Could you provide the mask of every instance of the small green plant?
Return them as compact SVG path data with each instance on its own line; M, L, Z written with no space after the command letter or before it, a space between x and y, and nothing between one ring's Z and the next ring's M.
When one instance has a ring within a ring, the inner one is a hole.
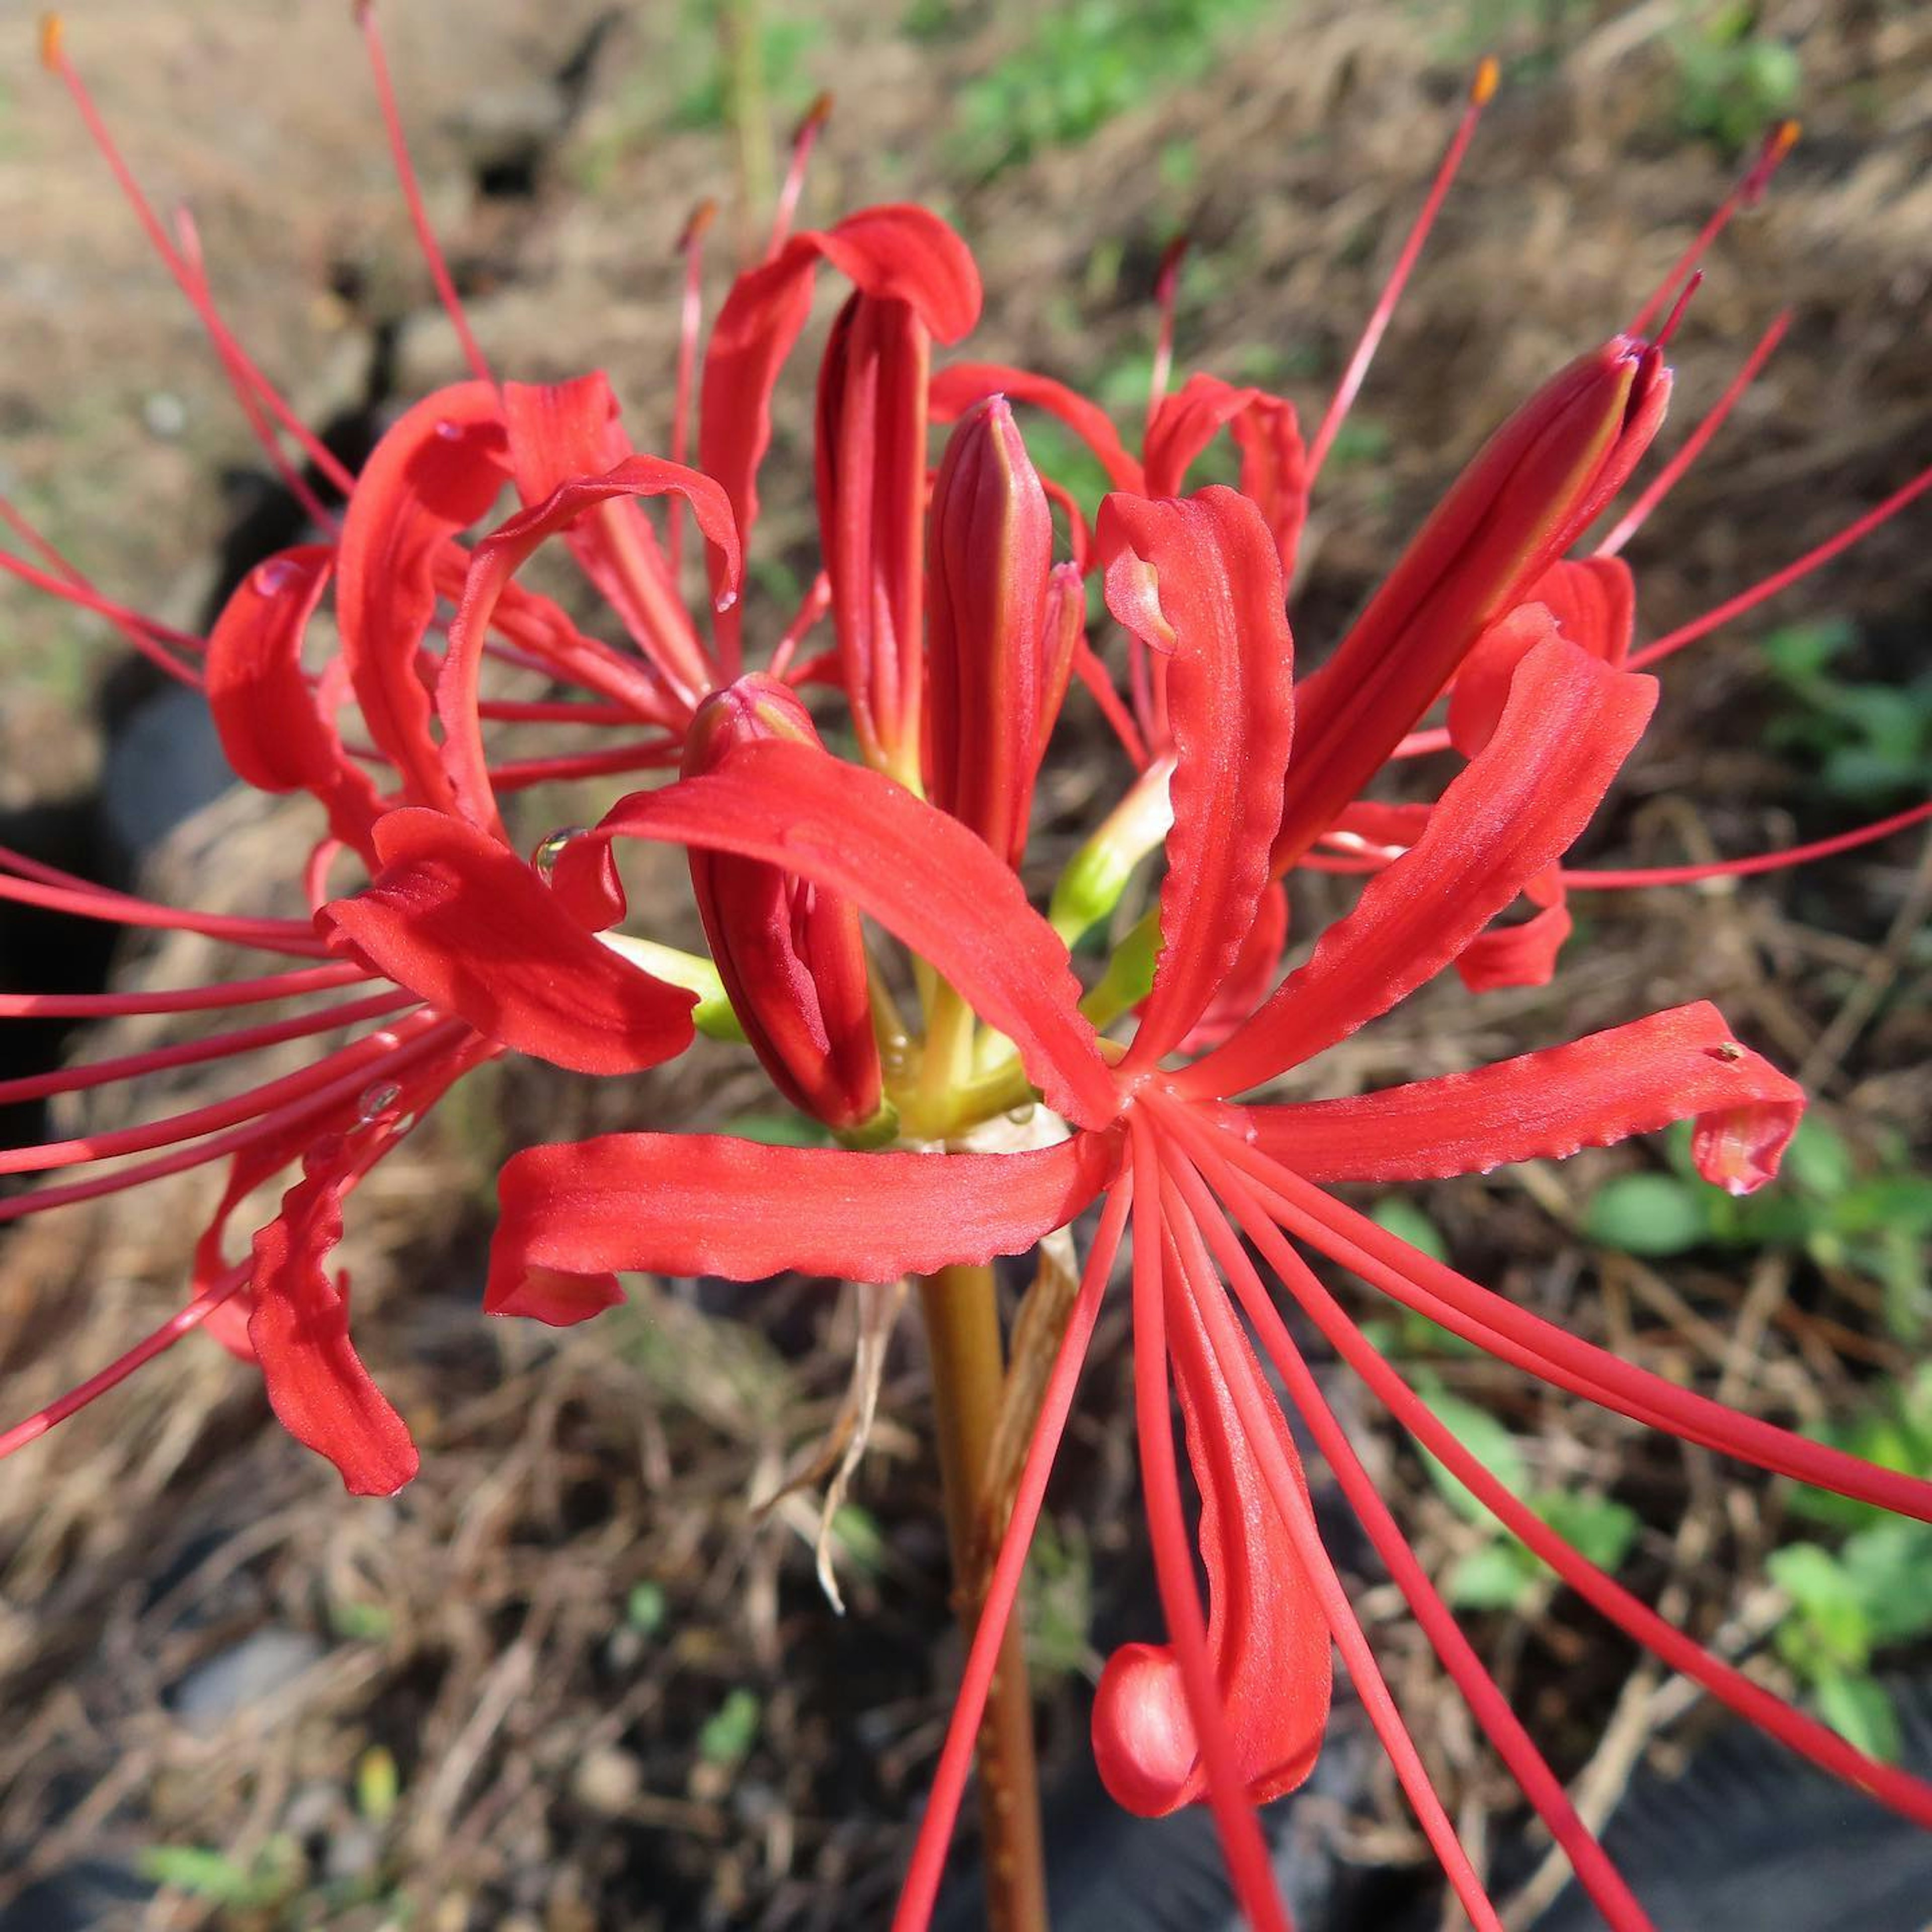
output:
M1747 0L1734 0L1676 34L1673 50L1678 72L1678 119L1686 131L1712 140L1730 154L1740 154L1762 136L1766 128L1790 113L1798 99L1802 77L1798 58L1788 44L1760 32L1756 8Z
M1786 701L1768 728L1770 744L1804 769L1815 772L1822 788L1834 797L1865 807L1917 791L1932 760L1932 672L1907 681L1881 684L1852 680L1838 667L1858 640L1857 628L1846 619L1836 618L1780 628L1764 640L1762 655Z
M1877 1162L1862 1162L1842 1137L1813 1114L1802 1121L1786 1156L1780 1186L1741 1198L1726 1195L1698 1180L1690 1163L1688 1132L1674 1130L1666 1142L1673 1171L1628 1174L1610 1180L1592 1198L1582 1222L1586 1235L1604 1246L1650 1258L1668 1257L1702 1246L1790 1249L1805 1253L1822 1267L1848 1268L1882 1288L1886 1325L1900 1342L1916 1344L1932 1329L1932 1287L1928 1287L1928 1243L1932 1241L1932 1178L1911 1171L1902 1146L1888 1149Z
M1886 1647L1932 1635L1932 1524L1892 1516L1865 1504L1800 1486L1792 1492L1791 1510L1826 1531L1845 1532L1835 1547L1817 1540L1797 1540L1777 1550L1768 1562L1770 1574L1790 1599L1773 1639L1779 1654L1813 1694L1822 1718L1856 1746L1888 1762L1901 1753L1898 1720L1889 1695L1871 1672L1876 1655ZM1932 1366L1924 1366L1909 1382L1888 1388L1869 1409L1851 1422L1816 1432L1836 1445L1915 1476L1932 1475Z
M988 174L1024 160L1042 148L1077 144L1117 116L1208 70L1218 58L1225 36L1266 14L1264 0L1073 0L1075 4L1041 8L1032 14L1024 40L1004 61L963 89L958 100L955 146L958 164ZM913 8L913 24L931 33L934 8L920 3Z
M155 1846L144 1850L138 1862L142 1875L155 1885L178 1892L212 1906L245 1912L270 1911L285 1904L304 1884L306 1868L300 1849L292 1838L278 1834L267 1840L254 1860L244 1865L216 1849L187 1846Z
M1561 1490L1533 1489L1522 1443L1489 1412L1450 1393L1432 1378L1420 1378L1417 1389L1433 1413L1492 1476L1594 1564L1612 1573L1626 1558L1640 1529L1639 1518L1628 1506L1610 1498ZM1424 1452L1424 1464L1432 1480L1453 1507L1484 1534L1483 1541L1459 1557L1444 1582L1444 1594L1452 1606L1474 1610L1520 1610L1554 1573L1520 1540L1496 1522L1473 1493L1434 1457Z

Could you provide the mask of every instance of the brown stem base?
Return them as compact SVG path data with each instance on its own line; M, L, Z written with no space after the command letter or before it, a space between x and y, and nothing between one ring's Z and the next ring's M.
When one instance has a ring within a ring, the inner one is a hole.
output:
M958 1267L920 1279L921 1300L932 1363L939 1456L959 1618L969 1643L976 1625L989 1565L982 1508L986 1472L1000 1411L1004 1370L994 1277L988 1267ZM1017 1620L1007 1628L977 1742L977 1760L989 1932L1046 1932L1048 1926L1031 1699Z

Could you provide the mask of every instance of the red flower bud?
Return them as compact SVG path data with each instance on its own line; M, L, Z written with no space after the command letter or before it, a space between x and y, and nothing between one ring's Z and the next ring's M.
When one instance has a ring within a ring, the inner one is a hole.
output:
M1332 658L1297 692L1296 744L1285 786L1283 820L1273 851L1277 872L1294 862L1350 801L1444 688L1474 642L1576 539L1626 479L1660 423L1671 382L1654 347L1621 335L1568 365L1533 396L1489 440L1418 536Z
M1052 528L1047 500L1005 398L993 396L963 416L949 441L932 494L927 647L932 692L926 760L928 794L934 803L976 832L1002 860L1016 864L1025 844L1033 790L1048 731L1064 693L1084 607L1078 584L1056 583L1051 566Z
M877 1117L882 1102L882 1072L872 1022L867 964L859 915L850 903L764 862L692 848L689 856L694 890L713 958L748 1040L776 1085L793 1103L836 1130L859 1128ZM817 746L820 740L805 706L787 686L763 674L751 674L712 694L695 712L682 765L686 777L716 770L737 746L761 740L786 739Z
M930 335L926 323L907 300L860 294L849 299L834 326L821 369L818 404L816 478L821 540L839 656L861 751L868 764L909 783L916 781L920 744L922 668L920 645Z

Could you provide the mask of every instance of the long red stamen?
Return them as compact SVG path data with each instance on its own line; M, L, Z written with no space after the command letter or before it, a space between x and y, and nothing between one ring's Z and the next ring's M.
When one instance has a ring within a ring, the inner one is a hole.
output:
M1220 1150L1249 1178L1256 1192L1280 1225L1396 1300L1540 1379L1656 1428L1764 1468L1906 1516L1932 1522L1932 1483L1853 1457L1703 1397L1586 1342L1419 1252L1264 1154L1229 1139Z
M1247 1798L1218 1696L1181 1499L1169 1397L1163 1282L1166 1270L1156 1154L1147 1123L1137 1118L1132 1123L1132 1157L1136 1179L1132 1285L1136 1434L1157 1588L1207 1778L1208 1794L1236 1897L1255 1932L1291 1932L1286 1906L1279 1897L1255 1808Z
M339 1120L344 1105L369 1087L371 1068L359 1066L303 1100L279 1108L233 1131L104 1174L0 1199L0 1226L77 1202L132 1190L272 1141L294 1127L313 1124L320 1131L324 1124ZM391 1077L452 1044L470 1030L460 1022L451 1022L394 1050L379 1066L381 1076Z
M1342 374L1307 453L1306 485L1311 489L1353 403L1468 146L1483 110L1497 91L1500 71L1496 60L1487 57L1480 63L1469 90L1465 109L1423 204Z
M1738 212L1754 204L1762 196L1772 176L1797 140L1801 129L1796 120L1784 120L1769 131L1748 171L1721 202L1632 319L1625 332L1636 337L1645 334L1652 320L1663 308L1680 278L1695 266Z
M494 384L495 379L477 343L429 218L411 158L388 64L374 0L356 0L356 14L363 34L366 53L396 176L424 263L473 375L482 382Z
M766 261L776 256L788 240L800 200L812 152L833 108L833 96L827 91L818 94L794 132L789 164L778 200L772 234L766 252Z
M1178 1177L1221 1266L1226 1270L1262 1346L1360 1522L1441 1660L1511 1774L1567 1856L1579 1880L1615 1932L1654 1932L1651 1921L1630 1892L1426 1575L1276 1310L1271 1297L1199 1177L1183 1172ZM1267 1222L1236 1174L1215 1159L1210 1146L1201 1157L1243 1226Z
M412 1040L440 1022L440 1016L425 1012L400 1023L398 1030L380 1030L326 1056L310 1066L233 1096L132 1127L21 1148L0 1149L0 1174L38 1172L166 1147L271 1113L337 1084L352 1072L367 1073L405 1043L403 1028Z
M126 1378L133 1372L172 1346L248 1283L253 1268L252 1261L238 1264L130 1350L68 1393L0 1435L0 1460L42 1436Z
M260 447L284 487L312 522L322 530L334 532L340 528L340 518L322 502L299 469L288 458L256 394L249 370L220 336L214 343L235 397ZM175 210L175 232L182 261L201 302L211 312L218 313L206 272L198 229L190 211L184 205Z
M785 680L803 640L830 608L831 590L829 575L821 569L815 576L791 622L788 624L771 657L768 668L771 676Z
M1894 516L1932 486L1932 466L1928 466L1880 504L1802 556L1709 611L1632 654L1627 668L1634 670L1648 668L1759 604L1824 565Z
M164 638L182 650L198 652L205 648L202 640L157 623L100 594L72 565L47 544L10 504L0 498L0 518L57 562L58 575L48 573L7 551L0 550L0 569L51 596L103 617L140 654L176 681L200 689L205 682L199 670L179 662L164 647Z
M1109 1192L1066 1330L1042 1398L1040 1416L1022 1469L1010 1517L990 1574L979 1618L907 1875L892 1923L891 1932L926 1932L936 1900L950 1840L972 1766L974 1744L1053 1465L1118 1252L1132 1196L1132 1178L1124 1175Z
M94 1018L211 1010L299 997L366 982L370 976L362 967L345 962L260 977L177 989L97 994L0 992L0 1018Z
M1717 433L1780 342L1790 325L1793 311L1787 308L1774 320L1714 406L1698 423L1677 452L1597 548L1595 555L1608 557L1618 554L1679 481Z
M0 876L0 899L40 906L108 923L198 933L260 950L299 956L324 956L328 948L305 922L194 912L163 906L76 880L70 885L35 883L55 870L0 847L0 865L28 877Z
M491 782L496 791L508 793L544 784L597 776L674 767L680 758L680 747L675 740L629 742L594 754L508 761L490 767Z
M295 1039L326 1032L399 1011L416 1003L414 994L392 992L285 1020L208 1036L178 1045L0 1082L0 1106L14 1104L134 1078L166 1069L229 1058Z
M1184 232L1169 242L1160 260L1154 282L1154 296L1158 313L1158 333L1150 375L1147 417L1150 424L1168 391L1172 368L1177 302L1180 268L1191 238Z
M243 373L274 415L332 486L346 495L354 484L352 474L308 428L245 351L210 304L203 299L195 278L170 239L113 140L87 88L66 53L58 15L50 14L43 22L42 63L66 86L86 128L158 255L185 296L226 367Z
M1186 1288L1198 1311L1212 1350L1270 1493L1361 1702L1430 1844L1464 1910L1479 1932L1501 1932L1500 1922L1442 1803L1318 1535L1308 1500L1282 1460L1275 1437L1248 1377L1237 1372L1232 1320L1202 1244L1201 1232L1168 1174L1185 1162L1176 1154L1164 1162L1164 1211Z
M1131 710L1117 689L1110 673L1083 634L1075 644L1073 672L1093 698L1136 769L1144 770L1150 761L1150 754Z
M702 316L702 268L704 240L718 212L716 201L707 200L700 204L687 221L678 244L684 263L670 441L670 460L682 465L687 462L690 436L691 410ZM681 568L684 509L682 497L674 491L667 502L665 548L669 577L674 585L679 580Z
M1834 855L1875 842L1932 818L1932 802L1925 802L1890 818L1826 839L1772 852L1696 865L1622 870L1563 869L1564 884L1573 889L1627 889L1693 884L1718 878L1751 876L1795 866Z
M1822 1724L1803 1714L1706 1652L1576 1552L1488 1472L1365 1340L1328 1292L1280 1238L1258 1226L1247 1230L1324 1336L1364 1378L1404 1429L1448 1467L1496 1518L1605 1616L1673 1669L1696 1681L1737 1713L1806 1757L1922 1826L1932 1826L1932 1786L1865 1756Z

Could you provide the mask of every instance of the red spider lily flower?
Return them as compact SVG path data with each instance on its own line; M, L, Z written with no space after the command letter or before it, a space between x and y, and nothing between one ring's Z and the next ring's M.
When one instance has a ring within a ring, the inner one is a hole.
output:
M1417 1255L1322 1191L1321 1182L1439 1175L1572 1152L1689 1118L1706 1178L1739 1192L1769 1180L1803 1105L1799 1090L1696 1005L1465 1074L1322 1103L1241 1104L1236 1097L1305 1063L1450 964L1576 839L1645 725L1654 686L1553 634L1522 656L1499 718L1404 856L1379 871L1304 965L1214 1051L1176 1068L1172 1058L1238 962L1270 884L1270 841L1291 758L1291 666L1276 550L1262 514L1235 492L1213 488L1183 502L1109 498L1098 532L1114 614L1167 652L1175 767L1156 976L1132 1045L1110 1057L1082 1015L1064 946L980 838L892 784L794 741L746 743L710 772L621 804L577 850L629 837L670 841L776 865L849 898L905 942L1018 1048L1035 1089L1071 1129L1060 1145L1017 1154L819 1152L666 1135L625 1134L516 1155L504 1168L488 1299L503 1311L544 1294L564 1314L606 1300L626 1268L756 1279L790 1267L874 1280L1018 1251L1102 1194L1101 1224L992 1586L898 1924L924 1924L1023 1553L1114 1255L1132 1221L1138 1436L1168 1644L1132 1646L1110 1664L1096 1714L1096 1751L1111 1790L1135 1809L1156 1812L1203 1796L1214 1808L1244 1909L1257 1926L1283 1925L1251 1807L1306 1775L1326 1719L1328 1644L1337 1646L1453 1886L1478 1925L1496 1924L1320 1545L1293 1446L1234 1310L1238 1304L1484 1726L1615 1926L1647 1924L1409 1554L1330 1414L1241 1244L1254 1241L1285 1288L1427 1447L1472 1481L1482 1473L1328 1298L1286 1238L1312 1245L1512 1364L1604 1405L1772 1469L1925 1518L1932 1486L1841 1456L1647 1376ZM1533 1546L1616 1623L1791 1744L1919 1821L1932 1824L1932 1790L1872 1760L1692 1645L1539 1524ZM1203 1617L1183 1525L1168 1412L1169 1370L1180 1390L1210 1602ZM1534 1519L1492 1480L1478 1491L1526 1537Z

